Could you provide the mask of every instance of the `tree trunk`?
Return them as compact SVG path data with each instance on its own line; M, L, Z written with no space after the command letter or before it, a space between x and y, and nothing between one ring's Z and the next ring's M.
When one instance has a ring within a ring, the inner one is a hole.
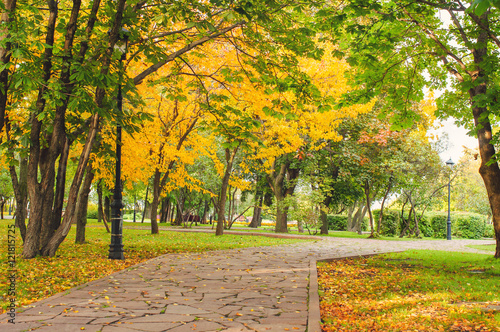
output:
M157 216L159 201L159 199L161 192L160 184L161 180L161 174L158 168L157 168L154 175L153 182L153 199L151 203L151 234L158 234L159 230L157 220Z
M320 235L321 234L323 234L327 235L329 230L328 219L327 214L325 210L326 209L328 208L331 202L331 196L326 196L323 202L323 206L324 205L322 209L320 209L320 217L322 222Z
M365 181L364 189L366 201L366 206L368 211L369 217L369 221L370 225L371 233L369 237L372 238L375 236L375 232L374 225L373 217L371 209L370 190L370 185L368 180Z
M277 209L276 218L275 232L278 233L286 233L288 232L287 221L287 217L289 208L287 204L285 204L283 195L278 195L280 196L276 196Z
M28 187L27 183L28 159L25 157L19 157L19 177L18 177L14 166L9 167L16 203L15 224L19 229L24 244L25 241L27 228L26 230L27 207L28 201Z
M68 201L65 215L60 225L46 246L42 247L42 255L53 257L55 254L59 246L68 234L71 227L71 217L73 214L76 207L76 203L80 187L83 180L83 177L95 138L98 131L99 123L99 117L97 114L93 116L93 121L85 145L81 154L80 159L68 196Z
M270 174L267 175L268 182L276 199L277 208L276 215L276 219L275 232L280 233L284 233L288 232L287 221L287 216L289 208L286 203L285 199L293 194L296 184L296 180L301 172L299 168L290 169L291 161L286 159L291 157L285 154L284 160L280 166L279 172L274 171ZM277 167L276 160L275 163L273 168ZM287 182L285 185L285 178Z
M401 218L403 227L402 227L399 238L405 237L404 236L406 232L408 227L409 227L408 223L405 218L404 215L404 210L408 200L408 198L406 198L406 199L403 203L401 210Z
M360 213L356 215L357 217L355 228L355 231L360 235L362 234L363 226L363 221L367 211L367 207L368 206L364 205L360 207L359 210Z
M239 145L232 150L232 151L227 148L225 149L226 163L226 167L220 190L218 204L218 215L217 220L216 235L223 235L224 224L225 220L225 211L229 181L232 170L235 157L239 148Z
M144 223L144 219L145 217L148 204L148 200L149 186L149 179L148 181L148 185L146 189L146 191L144 203L144 209L142 214L141 223Z
M355 231L355 227L354 218L353 214L356 209L357 205L357 200L356 202L348 208L348 216L346 228L347 231L353 232Z
M207 224L207 216L209 209L209 203L210 203L209 199L205 199L204 202L204 206L203 215L201 219L201 223L203 224Z
M98 214L98 220L97 218L98 223L102 222L103 216L103 207L102 188L102 179L99 181L96 189L98 197L98 211L97 216Z
M182 225L183 221L183 208L182 203L183 205L183 200L178 200L176 206L176 211L174 223L175 226L179 226Z
M252 220L248 226L252 228L256 228L260 226L261 222L261 213L264 195L263 191L262 191L259 186L256 191L254 202L254 207L252 216ZM259 183L259 181L256 182Z
M393 180L392 175L389 180L389 183L381 204L380 212L377 224L377 234L380 234L381 223L383 219L384 205L387 198L389 194L390 190L392 186L392 182Z
M66 182L67 164L69 155L69 151L71 143L69 139L65 138L64 147L60 156L58 170L56 180L56 188L54 200L54 206L52 210L52 214L51 221L46 232L43 231L43 225L42 228L42 232L41 247L45 246L48 242L50 238L61 224L64 202L64 198L66 187Z
M495 234L496 244L495 258L500 258L500 170L498 162L489 163L494 157L495 153L495 149L491 142L493 135L489 115L489 110L481 105L482 100L474 100L478 97L485 96L487 92L488 79L485 75L484 70L480 66L487 54L487 48L488 33L484 30L480 30L478 38L478 45L483 45L483 48L478 48L473 52L474 60L478 69L477 79L482 81L469 90L469 94L472 106L472 112L477 133L481 163L479 171L485 185L492 212L492 217ZM482 22L487 24L487 19Z
M160 223L166 223L167 221L168 215L170 208L170 200L167 196L162 202L161 207L161 212Z
M85 229L87 222L87 216L88 200L93 179L94 175L91 162L87 167L86 172L85 179L82 185L79 196L75 215L76 221L76 232L75 243L85 243Z
M101 202L102 203L98 204L99 213L101 214L103 223L104 223L107 233L110 233L110 230L108 225L108 221L110 217L104 210L104 208L102 202L102 194L101 192L101 197L99 198Z

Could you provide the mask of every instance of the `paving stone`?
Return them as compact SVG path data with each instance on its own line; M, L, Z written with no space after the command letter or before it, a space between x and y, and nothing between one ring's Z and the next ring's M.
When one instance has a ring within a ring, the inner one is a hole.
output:
M133 326L118 326L111 325L102 327L101 332L129 332L136 331L138 330L131 327ZM143 329L142 331L144 331Z
M205 321L198 321L194 322L191 322L187 324L172 328L167 330L169 332L179 332L190 331L188 332L197 331L217 331L224 327L223 326L223 325L213 322Z
M168 330L178 326L184 325L180 323L169 323L165 322L159 323L142 322L141 324L135 324L127 325L127 329L137 330L141 331L156 332Z
M27 331L30 329L38 328L44 326L42 325L46 325L44 323L36 322L19 322L16 318L15 324L5 322L1 322L0 325L0 331L5 332L10 332Z
M148 322L146 323L157 322L159 323L164 322L190 322L196 319L196 316L192 315L172 314L156 314L158 315L153 315L131 318L133 317L127 317L120 320L123 322L127 322L135 324L143 323Z
M178 314L191 315L204 314L208 313L207 311L189 306L185 305L176 305L178 306L172 305L168 305L165 311L165 314Z

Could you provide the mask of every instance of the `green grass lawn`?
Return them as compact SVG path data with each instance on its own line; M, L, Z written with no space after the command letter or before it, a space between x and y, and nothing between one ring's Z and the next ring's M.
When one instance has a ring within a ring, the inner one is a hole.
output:
M500 313L481 311L490 304L500 305L500 260L493 258L489 255L419 250L413 250L402 253L389 254L363 259L342 260L318 264L323 331L455 331L500 331Z
M490 251L495 252L496 248L496 245L492 244L493 245L470 245L466 246L472 248L486 251Z
M89 281L97 279L149 259L168 253L195 252L202 252L214 250L274 245L301 242L306 240L282 239L265 237L233 235L216 236L213 234L160 231L158 235L151 235L149 229L123 229L123 237L125 260L111 260L107 258L110 240L110 235L103 226L95 227L96 222L91 221L86 230L87 244L74 244L75 226L73 226L66 240L62 243L55 257L37 257L28 261L21 257L22 243L19 232L16 228L16 299L18 305L25 305L42 299ZM13 220L0 220L1 237L4 249L0 251L0 260L4 263L0 265L1 290L0 313L4 310L9 300L7 277L8 262L7 252L8 225L13 225Z

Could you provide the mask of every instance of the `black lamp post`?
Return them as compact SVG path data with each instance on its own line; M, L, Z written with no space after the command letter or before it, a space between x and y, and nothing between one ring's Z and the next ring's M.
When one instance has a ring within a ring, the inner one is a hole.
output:
M116 136L116 157L115 180L115 185L113 199L111 206L111 241L108 259L124 259L122 239L122 210L123 206L122 197L121 172L121 133L122 129L119 121L117 121ZM126 58L128 39L128 31L122 28L119 38L114 47L121 52L120 65L120 78L118 83L117 106L119 116L122 112L122 90L123 62Z
M447 228L447 240L451 240L451 218L450 214L451 190L451 173L450 173L448 185L448 209ZM452 169L455 163L452 160L450 156L450 159L446 161L446 165L450 168L450 171Z

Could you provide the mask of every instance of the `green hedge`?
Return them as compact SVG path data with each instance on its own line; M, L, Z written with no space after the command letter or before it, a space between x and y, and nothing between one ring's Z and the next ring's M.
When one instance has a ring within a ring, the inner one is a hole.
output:
M451 232L453 237L472 239L479 239L488 235L488 226L486 223L486 217L480 214L463 212L451 212ZM447 232L447 213L443 212L444 213L432 213L431 221L433 232L434 232L433 237L438 238L446 238Z
M347 226L348 216L344 215L328 215L327 218L328 224L328 228L329 230L340 231L347 231ZM365 217L362 222L362 231L367 231L369 227L369 220L365 215Z
M98 206L95 204L89 204L87 210L87 219L98 219Z
M400 212L396 210L384 209L383 219L382 219L380 231L380 235L390 236L394 236L399 235L400 231ZM380 210L374 210L373 212L374 226L375 230L376 230L379 217L380 213Z
M451 214L452 228L452 237L472 239L479 239L483 237L491 237L493 226L486 223L486 217L480 214L464 212L454 212ZM430 212L423 215L419 222L419 229L423 237L446 238L447 226L447 212ZM384 210L384 215L381 226L381 235L392 236L398 236L404 226L402 218L400 218L400 211L396 210ZM375 210L373 214L374 216L375 228L379 216L380 210ZM405 215L406 219L409 216Z
M328 228L329 230L342 231L346 231L347 229L347 225L348 217L343 215L328 215L327 218L328 224Z

